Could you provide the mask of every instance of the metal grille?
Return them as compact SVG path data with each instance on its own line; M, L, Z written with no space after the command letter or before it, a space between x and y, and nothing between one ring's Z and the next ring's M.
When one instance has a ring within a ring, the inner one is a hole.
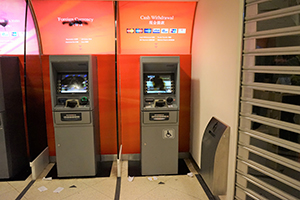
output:
M235 199L241 200L256 199L273 199L271 200L284 199L291 200L300 198L300 76L300 0L246 0L244 44L242 74L240 119L236 174L236 182Z

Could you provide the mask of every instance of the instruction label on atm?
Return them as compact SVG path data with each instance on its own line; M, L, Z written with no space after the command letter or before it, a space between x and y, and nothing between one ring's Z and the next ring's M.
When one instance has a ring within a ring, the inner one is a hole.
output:
M80 121L82 120L82 116L81 113L61 113L61 121Z

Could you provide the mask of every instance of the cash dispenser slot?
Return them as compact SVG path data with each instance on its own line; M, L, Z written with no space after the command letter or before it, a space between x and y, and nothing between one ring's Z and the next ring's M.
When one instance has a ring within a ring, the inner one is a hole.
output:
M61 113L61 121L81 121L82 119L82 114L80 113Z
M88 111L84 111L86 112L56 112L54 113L55 123L58 124L68 124L72 123L79 124L87 124L91 123L90 112Z
M168 121L169 119L169 113L150 113L149 118L150 121Z
M157 123L155 124L162 123L176 123L178 122L177 115L177 111L172 111L168 112L143 112L143 123L146 124L152 124Z

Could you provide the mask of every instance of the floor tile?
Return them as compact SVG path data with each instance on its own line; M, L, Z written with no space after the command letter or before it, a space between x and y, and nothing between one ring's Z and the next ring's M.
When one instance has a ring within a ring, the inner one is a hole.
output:
M55 164L51 163L49 164L38 178L25 194L21 200L67 200L96 199L113 200L115 196L117 180L117 161L114 161L111 170L110 177L85 178L61 179L43 180L43 176L44 178ZM128 181L128 161L121 161L121 177L120 200L159 200L170 199L174 200L178 199L191 200L208 200L206 195L195 176L191 177L187 175L169 176L155 176L157 180L148 181L148 177L153 178L154 176L133 177L133 182ZM31 181L31 175L26 181L0 182L0 200L13 200L18 196ZM189 159L184 159L190 171L196 174L197 172ZM59 193L52 192L59 187L65 188ZM38 189L43 186L46 187L47 191L40 192Z
M151 181L148 180L148 177L134 177L133 181L131 182L129 182L127 178L122 178L121 183L120 199L137 199L159 186L159 183L167 180L170 178L167 176L163 176L161 177L157 177L157 180Z
M165 186L166 186L181 192L190 196L192 196L199 199L205 199L206 195L203 189L195 176L191 177L187 176L173 176L173 177L166 181Z
M87 188L87 189L77 192L77 193L70 196L64 199L67 200L83 200L95 199L108 200L112 200L115 198L111 198L92 188Z
M108 178L84 178L82 179L77 179L80 181L84 183L89 186L93 186L101 182L106 180Z
M23 181L12 181L6 182L10 185L16 190L21 193L30 182L32 180L27 180Z
M181 192L175 189L174 189L162 184L163 185L160 185L139 198L137 199L141 200L145 199L160 200L171 200L169 199L176 200L196 200L203 199L200 197L196 198L196 197Z
M64 180L58 179L54 179L56 180L49 181L37 180L30 188L26 193L24 196L29 199L57 199L62 199L72 195L78 192L87 188L89 186L79 180L75 179L68 179ZM60 187L65 188L59 193L55 193L53 192L56 188ZM46 191L40 192L38 189L43 186L47 188L47 190ZM70 188L71 186L75 186L75 188Z
M2 200L13 200L17 198L19 194L19 192L13 189L14 190L10 190L3 193L1 191L0 198Z
M8 192L15 189L14 188L14 187L9 184L8 182L0 182L0 195L2 195L4 193Z
M100 192L108 197L113 199L115 197L116 183L116 178L104 178L106 179L102 181L97 183L98 184L93 185L92 188L98 190L96 191Z

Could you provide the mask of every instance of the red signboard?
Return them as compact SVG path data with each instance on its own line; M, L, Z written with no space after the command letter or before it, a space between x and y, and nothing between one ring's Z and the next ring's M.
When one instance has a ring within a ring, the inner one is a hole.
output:
M135 2L137 1L125 2L121 1L119 4L120 36L120 53L123 54L190 54L191 50L191 41L192 31L196 2Z
M115 37L114 9L113 2L93 1L68 1L32 0L33 7L36 15L41 36L43 54L53 55L54 54L58 55L63 54L110 54L114 53Z

